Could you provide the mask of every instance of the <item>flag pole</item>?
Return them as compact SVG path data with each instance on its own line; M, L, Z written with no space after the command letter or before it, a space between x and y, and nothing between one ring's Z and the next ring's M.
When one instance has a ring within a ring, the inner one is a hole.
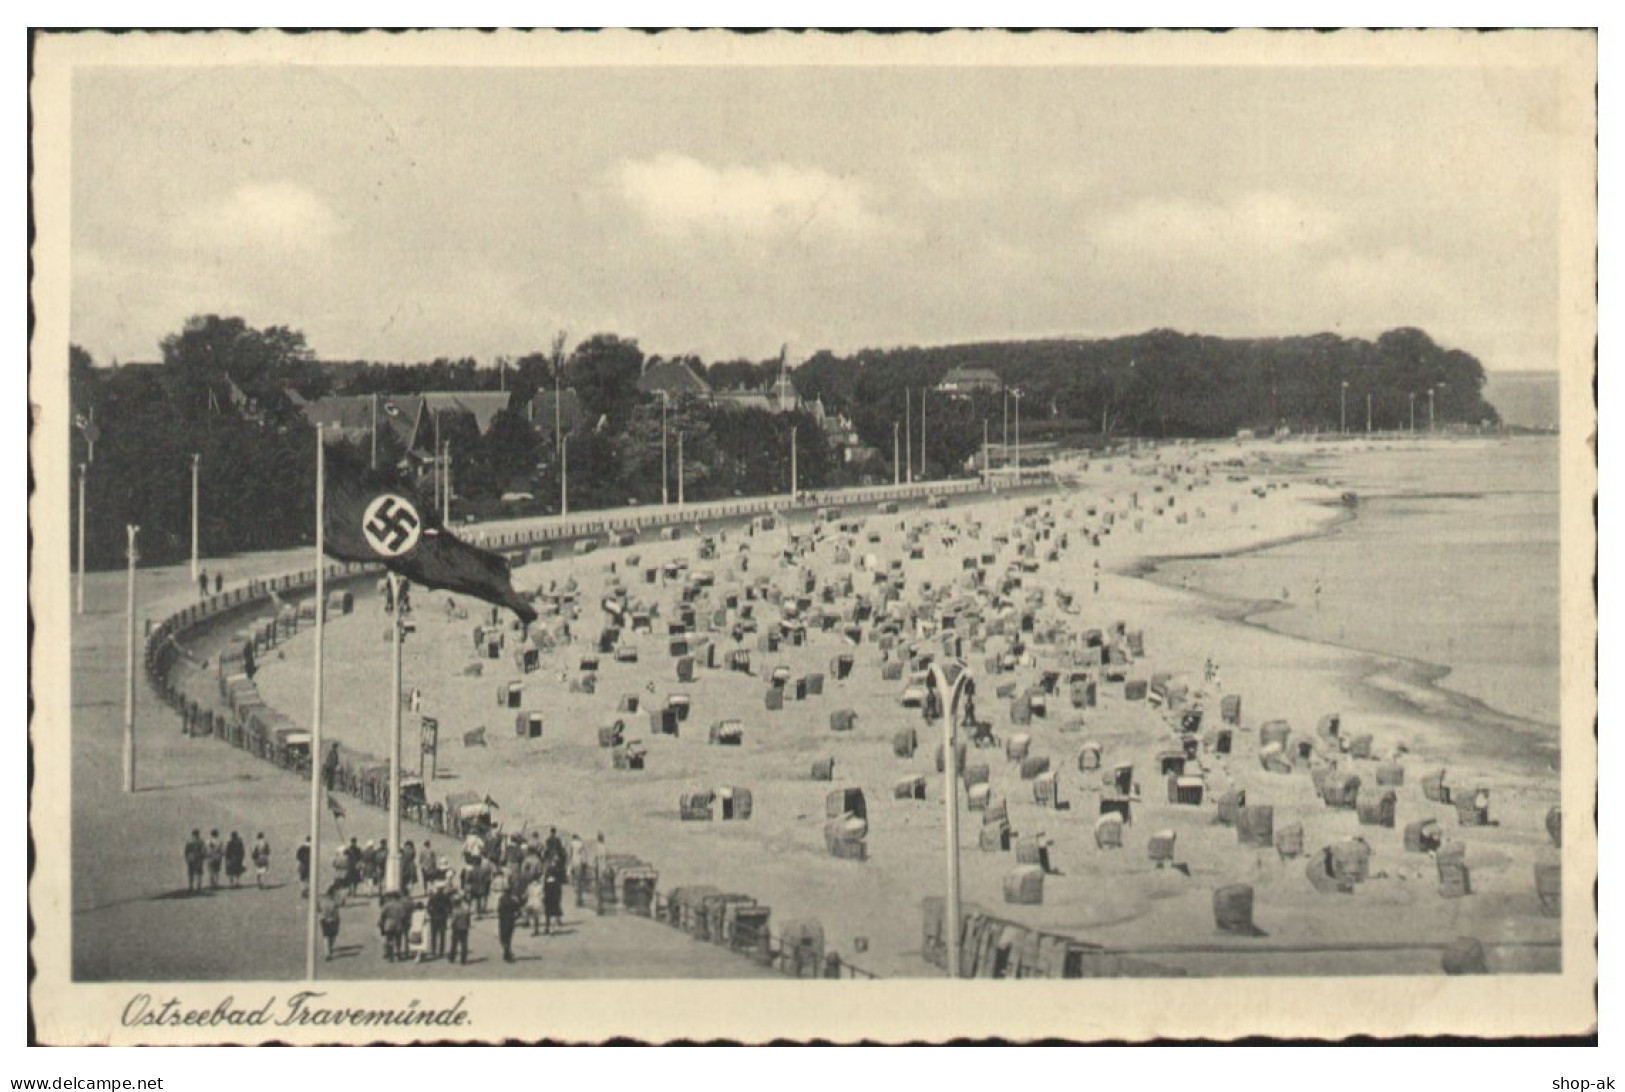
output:
M560 491L560 502L561 518L568 517L568 495L567 491L568 477L568 437L563 437L561 443L561 468Z
M371 397L371 454L370 463L371 469L377 470L377 429L378 397L375 392Z
M127 623L126 674L123 749L123 787L126 794L135 792L136 760L134 732L136 690L136 633L135 598L138 525L127 525L127 599L126 603Z
M313 706L311 726L311 754L309 884L306 930L306 979L316 979L316 955L318 944L318 880L320 864L320 824L323 786L322 777L323 663L326 603L325 588L325 443L323 425L317 424L315 559L316 564L315 593L316 598L313 681Z
M191 457L191 577L194 583L198 580L199 562L199 476L201 455L195 452Z
M402 744L402 629L401 576L391 571L388 577L390 590L392 658L391 726L389 761L388 851L385 867L385 892L394 892L400 889L401 822L400 801L400 771Z

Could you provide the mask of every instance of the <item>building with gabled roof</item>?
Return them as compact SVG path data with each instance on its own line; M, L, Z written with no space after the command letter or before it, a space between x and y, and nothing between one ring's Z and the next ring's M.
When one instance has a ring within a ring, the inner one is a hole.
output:
M673 398L688 396L708 399L712 393L710 386L685 360L661 360L647 366L638 380L638 390L653 395L665 394Z
M999 376L989 368L976 366L956 366L948 371L936 388L939 392L958 395L967 395L979 391L996 391L1002 389L1003 383Z

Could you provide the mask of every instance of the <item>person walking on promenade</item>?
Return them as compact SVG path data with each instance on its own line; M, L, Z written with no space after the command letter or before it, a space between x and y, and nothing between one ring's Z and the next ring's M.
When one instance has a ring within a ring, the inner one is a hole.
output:
M520 899L515 891L510 889L504 891L498 901L497 910L498 932L505 962L515 962L512 947L513 936L516 928L521 907Z
M406 840L400 850L399 868L403 893L410 896L412 888L416 885L418 877L417 852L412 841Z
M390 892L384 898L379 920L379 931L383 941L383 954L386 961L395 961L398 956L404 955L403 942L408 930L411 916L411 902L398 892Z
M264 833L259 832L251 852L251 858L255 867L257 888L263 888L270 861L271 850Z
M208 598L209 581L206 570L200 570L198 577L199 590L200 598Z
M451 944L447 962L458 962L467 965L469 952L469 937L473 916L470 901L461 894L453 898L451 914L449 921L451 933Z
M226 874L231 888L240 886L240 879L246 870L247 848L237 831L232 831L224 850Z
M206 851L205 845L201 838L199 830L194 829L184 845L183 853L187 871L187 892L199 891L203 890L203 876Z
M544 916L544 931L550 936L555 922L562 929L562 912L563 864L555 864L548 867L541 882Z
M582 871L585 866L585 844L581 837L578 833L572 833L568 851L568 863L570 883L580 886Z
M214 575L214 586L215 594L218 595L223 591L223 577L221 573L217 571Z
M319 922L326 951L326 959L330 961L333 957L335 946L339 931L343 898L341 884L335 880L320 898L318 905Z
M308 898L310 893L311 853L310 839L308 834L304 841L296 850L296 862L301 892L301 898Z
M210 888L218 888L224 859L224 847L219 838L218 830L212 830L205 846L205 852Z
M428 897L426 905L426 914L429 930L429 948L431 956L442 957L446 955L446 934L453 907L453 897L447 884L443 883L436 883Z
M429 841L425 840L418 854L418 869L419 875L426 889L439 880L439 870L437 858L431 848Z

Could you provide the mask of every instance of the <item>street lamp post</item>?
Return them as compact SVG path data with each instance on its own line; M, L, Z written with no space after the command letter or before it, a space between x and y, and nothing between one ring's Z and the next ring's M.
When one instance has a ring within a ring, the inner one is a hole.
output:
M894 486L901 484L901 457L899 432L901 423L894 421Z
M568 517L568 499L567 494L568 472L568 437L562 437L560 449L560 511L561 517Z
M191 456L192 462L191 471L191 578L194 583L198 580L199 570L199 486L200 454L195 453Z
M1003 410L1002 433L1002 461L1005 467L1009 468L1010 445L1009 410L1010 392L1009 388L1003 388Z
M1408 392L1409 412L1409 426L1410 432L1414 434L1415 430L1415 391Z
M123 791L128 794L135 792L136 760L134 732L136 689L136 645L137 641L135 609L136 572L138 556L137 539L140 526L127 524L127 577L126 622L127 632L123 751Z
M1021 455L1020 420L1020 413L1021 403L1024 397L1024 392L1018 388L1012 393L1016 403L1015 414L1015 444L1016 482L1018 487L1023 483L1024 477Z
M798 494L798 487L797 474L798 470L797 461L797 426L792 426L790 437L791 470L790 491L792 502L794 502Z
M667 446L667 414L669 399L666 391L660 391L662 408L661 421L662 436L661 441L662 471L661 494L661 502L663 507L669 506L669 476Z
M677 434L677 467L678 505L680 509L685 506L684 479L684 435L680 430Z
M926 400L927 388L922 387L921 398L921 415L922 419L921 440L921 479L925 481L928 477L928 466L926 442L927 436L927 423Z
M909 433L910 443L906 451L907 482L912 485L914 481L914 474L912 460L913 443L912 438L912 396L910 388L905 388L905 430Z
M1340 395L1340 435L1347 435L1346 418L1346 397L1349 384L1346 380L1341 382Z
M947 887L944 920L944 940L946 949L948 977L958 979L961 975L959 936L962 918L959 848L958 781L961 774L957 761L956 725L958 702L971 675L963 661L951 661L948 667L957 669L951 683L942 665L934 664L929 668L936 688L943 720L943 745L945 780L945 808Z
M82 462L78 466L79 476L77 541L78 569L76 595L76 613L82 615L84 611L85 567L85 552L86 486L87 464Z

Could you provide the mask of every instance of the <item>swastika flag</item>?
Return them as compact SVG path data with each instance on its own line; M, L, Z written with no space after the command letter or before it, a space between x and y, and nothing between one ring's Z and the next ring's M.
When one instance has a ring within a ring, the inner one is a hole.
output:
M414 487L392 472L369 469L344 448L330 447L326 453L325 553L339 560L380 564L419 585L465 594L512 610L528 625L538 613L513 587L507 560L498 554L466 544L443 526L433 506L424 502Z

